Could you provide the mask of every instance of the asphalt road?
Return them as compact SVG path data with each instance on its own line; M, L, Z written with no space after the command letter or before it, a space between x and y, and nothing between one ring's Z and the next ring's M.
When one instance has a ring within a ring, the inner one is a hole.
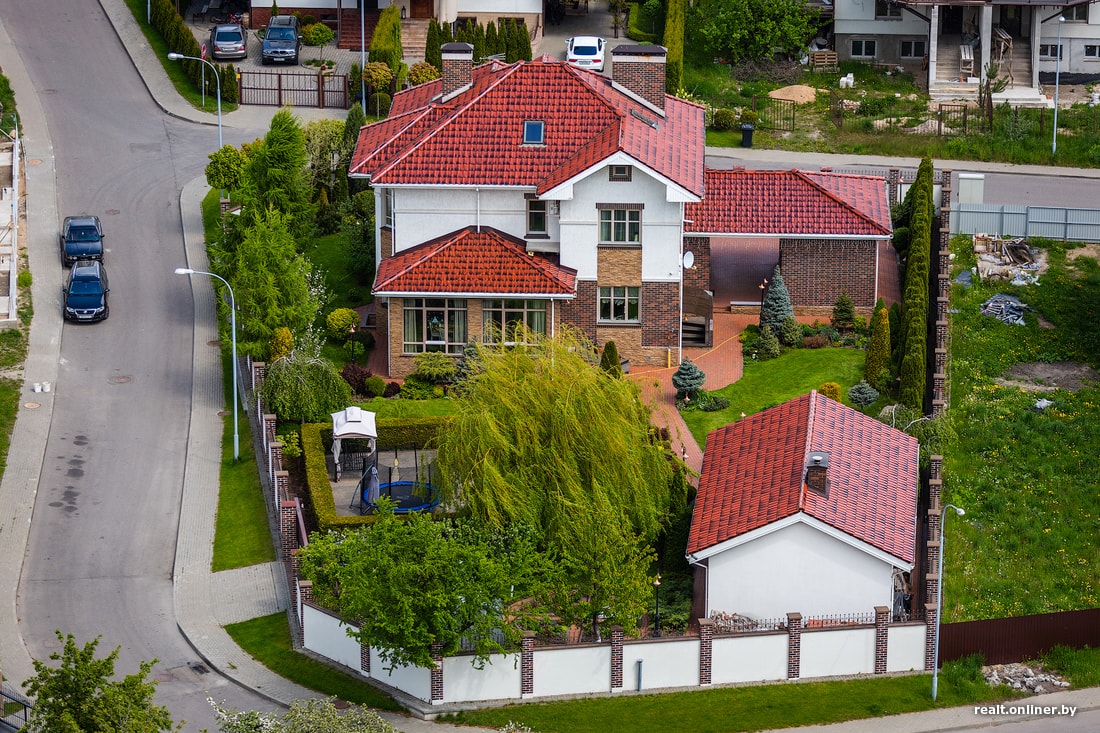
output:
M30 150L53 144L58 217L84 211L100 216L105 227L112 316L102 324L64 324L54 405L18 600L21 633L32 656L41 660L60 648L53 631L72 632L80 643L101 636L101 655L120 645L119 673L132 673L140 660L160 659L152 674L160 681L157 699L191 730L216 727L207 694L242 709L271 709L272 704L212 673L195 672L198 657L177 629L173 607L172 576L191 403L193 306L189 279L172 274L174 267L185 264L178 195L184 183L201 174L208 153L216 149L216 129L170 118L155 106L96 0L51 3L48 12L37 3L0 0L0 13L32 79L45 114L48 129L24 129ZM33 276L62 282L56 231L33 231L31 248L53 248L55 272L35 272ZM60 313L60 287L52 300L35 302L36 311ZM226 142L239 143L262 135L263 129L226 135ZM43 191L31 191L27 206L41 206Z

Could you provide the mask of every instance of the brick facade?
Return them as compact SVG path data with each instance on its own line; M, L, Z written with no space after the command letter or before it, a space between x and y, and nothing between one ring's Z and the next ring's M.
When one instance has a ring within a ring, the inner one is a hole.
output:
M700 686L712 684L713 651L713 637L714 621L708 618L700 618L699 623L699 637L700 641L699 664L699 682Z
M559 315L559 322L568 323L574 327L579 329L591 340L596 343L601 343L597 331L598 297L598 287L596 282L588 280L579 280L576 285L577 295L575 299L562 301L558 303L556 307Z
M453 42L442 45L442 68L441 72L443 97L461 89L471 83L473 63L473 46L467 43L459 42Z
M431 645L432 666L430 672L430 696L432 704L438 704L443 700L444 694L444 682L443 667L442 644L437 642Z
M371 661L370 648L369 644L361 641L360 644L360 671L365 675L369 677L371 673Z
M691 252L695 258L692 268L684 270L684 287L693 287L705 290L712 290L711 279L711 250L709 237L702 237L684 236L683 252Z
M849 241L823 240L780 239L780 264L784 282L789 292L793 306L827 307L830 313L838 295L843 291L848 293L857 308L873 309L876 298L876 259L878 242L874 240L853 240ZM893 266L892 262L882 266Z
M251 391L258 392L260 385L263 383L266 372L266 366L265 362L253 361L251 363Z
M663 351L669 347L676 348L679 342L680 302L679 284L675 282L642 282L640 308L640 318L642 325L642 347L657 347Z
M890 610L887 606L875 606L875 645L874 674L885 674L887 670L888 635Z
M312 603L313 599L313 594L312 581L306 580L302 580L298 582L301 604ZM301 648L304 644L304 614L299 614L299 620L297 637L295 646Z
M623 627L615 625L611 629L611 645L610 650L611 654L610 665L610 685L612 693L623 689L623 672L624 652L623 645L625 633Z
M297 513L297 503L293 501L281 501L280 506L280 514L281 556L282 561L287 562L291 561L293 552L298 549Z
M383 260L393 256L393 232L391 227L383 226L380 231L379 241L381 256Z
M535 638L533 632L527 631L521 640L521 699L529 697L534 694L534 647Z

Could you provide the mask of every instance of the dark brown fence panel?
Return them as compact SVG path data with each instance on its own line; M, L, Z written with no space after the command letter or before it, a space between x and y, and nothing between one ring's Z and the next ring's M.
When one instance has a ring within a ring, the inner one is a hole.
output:
M1079 648L1085 646L1100 647L1100 608L1084 610L946 624L941 627L940 661L949 661L980 653L987 664L1001 664L1035 658L1055 646L1062 645Z
M299 106L346 109L348 105L348 75L328 74L304 74L241 70L240 97L242 104L274 106Z

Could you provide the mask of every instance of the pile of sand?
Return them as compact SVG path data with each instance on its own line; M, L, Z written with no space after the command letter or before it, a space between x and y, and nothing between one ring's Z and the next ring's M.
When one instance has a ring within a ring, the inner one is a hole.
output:
M768 96L772 98L792 101L798 104L804 104L814 102L816 97L816 89L807 85L793 85L770 91Z

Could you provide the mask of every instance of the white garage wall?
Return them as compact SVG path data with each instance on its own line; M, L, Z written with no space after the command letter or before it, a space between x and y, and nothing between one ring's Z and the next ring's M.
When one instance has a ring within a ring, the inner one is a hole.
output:
M534 678L534 697L602 692L607 692L611 690L610 671L610 645L594 647L585 647L536 651L533 664Z

